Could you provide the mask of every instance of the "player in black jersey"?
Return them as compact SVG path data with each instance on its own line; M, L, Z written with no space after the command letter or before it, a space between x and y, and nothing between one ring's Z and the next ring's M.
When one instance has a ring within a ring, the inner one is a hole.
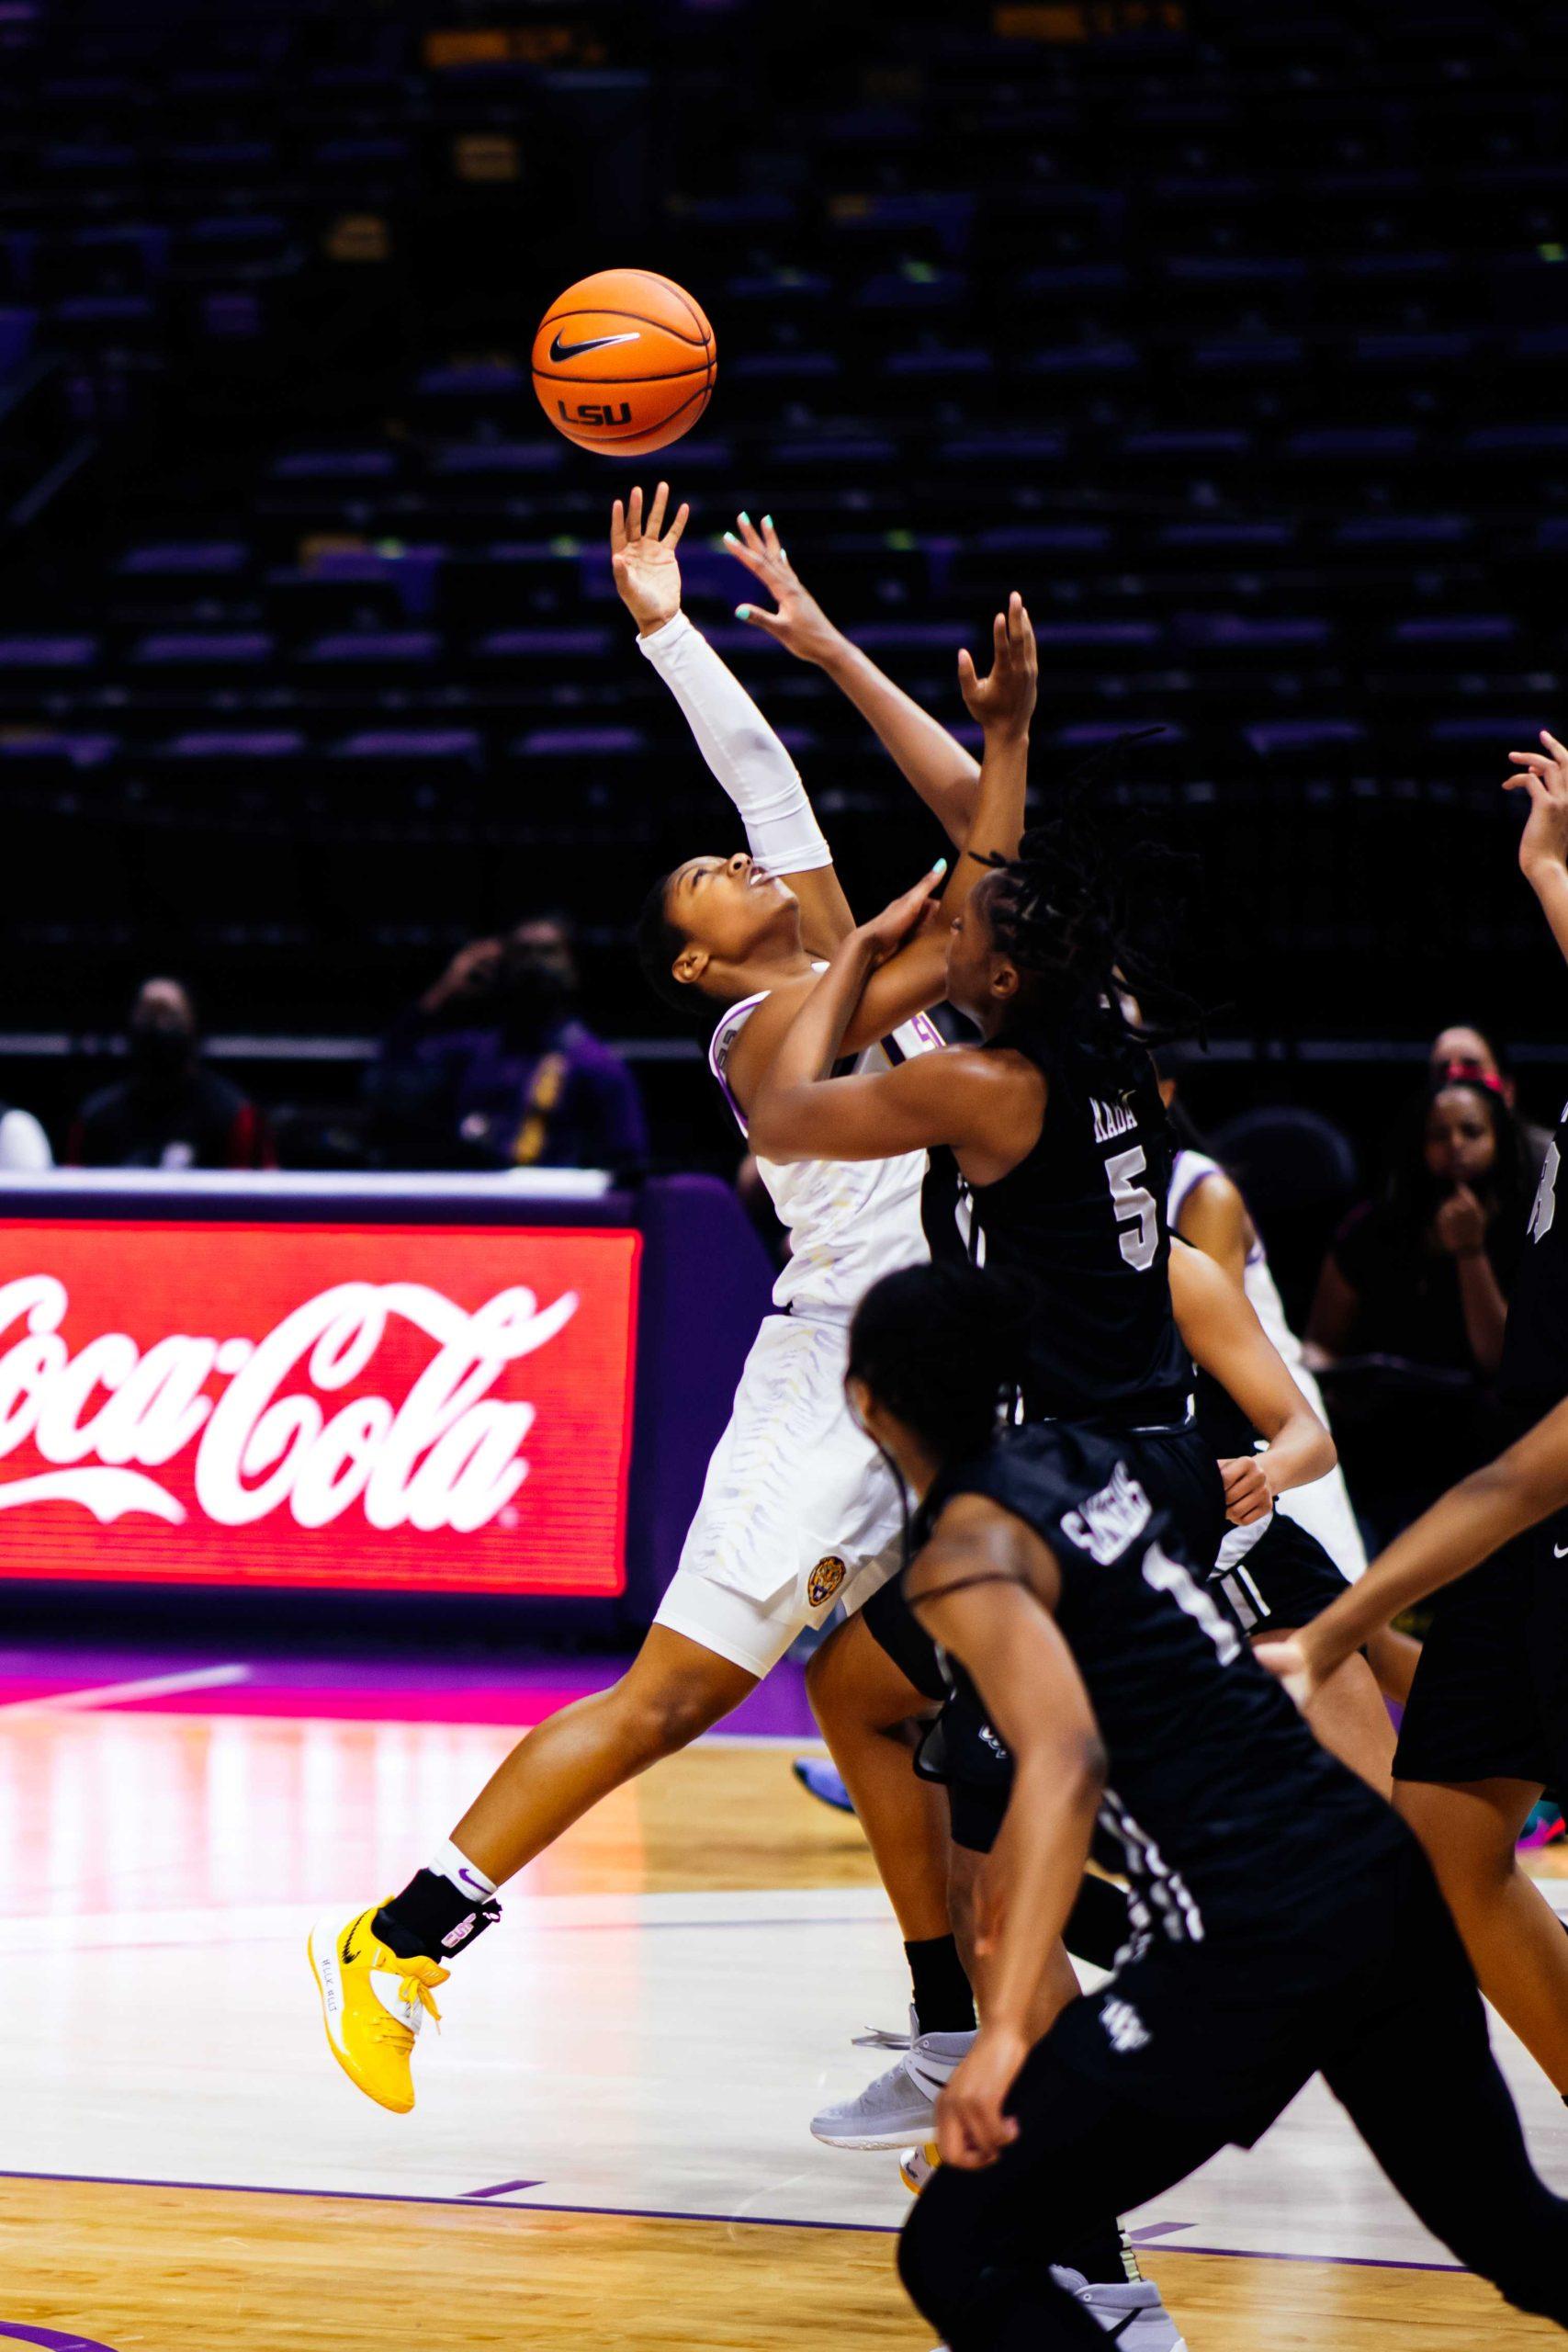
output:
M1303 1638L1314 1677L1340 1649L1343 1630L1381 1622L1449 1578L1464 1577L1440 1595L1416 1679L1395 1758L1396 1804L1422 1839L1466 1941L1483 1988L1563 2096L1568 2098L1568 1944L1555 1913L1517 1861L1515 1840L1544 1786L1568 1790L1568 1483L1561 1474L1568 1356L1568 1110L1541 1168L1507 1321L1497 1387L1519 1429L1540 1424L1531 1436L1433 1507ZM1542 752L1510 753L1521 771L1508 782L1530 799L1518 857L1560 948L1568 958L1568 748L1544 734Z
M994 1956L985 2023L938 2105L941 2166L907 2222L899 2258L907 2288L953 2352L1090 2352L1101 2332L1051 2272L1058 2245L1095 2214L1144 2203L1232 2142L1249 2145L1320 2070L1394 2185L1460 2260L1495 2282L1513 2303L1568 2326L1568 2209L1533 2173L1462 1949L1418 1846L1388 1808L1324 1751L1250 1656L1231 1617L1195 1577L1115 1438L1061 1422L996 1435L998 1399L1021 1371L1005 1291L972 1270L930 1266L886 1276L863 1300L851 1333L849 1390L857 1413L920 1499L906 1584L960 1688L970 1685L1018 1758L1012 1802L994 1861ZM1043 1965L1072 1904L1098 1824L1117 1850L1133 1889L1136 1940L1109 1985L1072 2003L1034 2047L1030 2031Z

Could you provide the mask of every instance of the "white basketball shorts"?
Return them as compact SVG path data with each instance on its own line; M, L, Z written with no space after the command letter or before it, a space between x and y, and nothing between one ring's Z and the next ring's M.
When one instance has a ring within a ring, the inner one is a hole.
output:
M848 1326L789 1314L766 1317L743 1368L729 1422L709 1464L700 1505L655 1621L760 1677L766 1675L806 1625L821 1623L838 1600L858 1609L900 1566L904 1513L893 1475L851 1417L843 1392Z

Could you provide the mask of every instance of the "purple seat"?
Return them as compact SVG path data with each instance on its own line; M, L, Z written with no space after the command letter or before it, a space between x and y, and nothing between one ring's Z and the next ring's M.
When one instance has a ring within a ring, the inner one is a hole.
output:
M1432 723L1427 729L1428 740L1432 744L1486 745L1495 747L1499 760L1510 746L1535 744L1541 729L1549 723L1550 713L1543 711L1528 718L1479 716L1443 719Z
M399 664L427 664L435 661L443 650L443 639L437 632L425 630L369 630L333 632L320 638L302 650L299 659L310 663L333 666L351 666L361 663Z
M251 551L243 541L157 542L130 549L121 557L116 568L122 576L229 576L245 570Z
M1450 514L1375 515L1348 518L1338 525L1334 535L1337 543L1345 546L1385 547L1457 545L1470 538L1474 526L1472 517Z
M1392 641L1403 645L1499 645L1512 643L1518 633L1515 619L1505 615L1447 616L1408 617L1395 623L1391 632Z
M1359 722L1347 719L1315 719L1265 721L1243 728L1243 737L1251 749L1265 758L1292 753L1312 756L1327 751L1361 747L1367 741L1365 729Z
M1177 617L1177 633L1184 642L1220 652L1243 650L1280 651L1312 650L1328 647L1333 634L1330 623L1325 618L1311 616L1257 618L1240 615L1184 613Z
M1293 521L1259 519L1251 521L1186 522L1163 526L1156 535L1156 544L1167 548L1245 553L1262 548L1290 548L1295 542L1298 528Z
M647 738L641 729L629 728L558 727L529 729L513 745L514 753L523 757L559 757L577 758L629 757L642 754L647 749Z
M263 760L294 757L304 748L306 739L298 729L232 729L192 731L176 735L162 747L164 757L203 760L249 759Z
M483 739L473 729L367 729L348 736L336 747L333 756L356 760L434 759L476 761L483 757Z
M155 631L137 640L129 657L134 666L256 666L271 661L275 643L270 634L258 631Z
M1388 460L1414 456L1418 447L1419 436L1415 427L1396 424L1314 428L1298 431L1289 436L1286 446L1290 455L1302 458Z
M89 666L97 657L99 639L88 634L40 633L10 634L0 638L0 669L78 669Z

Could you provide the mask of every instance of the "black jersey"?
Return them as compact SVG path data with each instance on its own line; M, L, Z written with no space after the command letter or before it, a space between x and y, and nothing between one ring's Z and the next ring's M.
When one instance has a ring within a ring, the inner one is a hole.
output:
M951 1154L933 1154L922 1203L928 1244L938 1260L962 1250L989 1269L1028 1276L1040 1303L1032 1321L1022 1405L1024 1419L1134 1415L1149 1422L1183 1418L1193 1373L1174 1321L1169 1294L1168 1200L1174 1145L1149 1055L1134 1042L1057 1050L1037 1036L1010 1034L992 1045L1026 1055L1047 1078L1047 1104L1039 1139L1025 1159L994 1184L972 1188L964 1183Z
M1310 1917L1313 1904L1406 1835L1388 1807L1321 1747L1280 1686L1255 1661L1233 1617L1188 1567L1166 1514L1153 1504L1111 1439L1062 1423L1008 1432L988 1453L942 1476L922 1508L915 1536L922 1541L946 1502L959 1493L981 1493L1032 1528L1052 1548L1062 1575L1057 1620L1089 1691L1110 1761L1100 1817L1131 1885L1135 1931L1190 1944L1216 1935L1266 1937ZM962 1666L942 1660L954 1692L978 1699Z
M1568 1395L1568 1109L1567 1105L1548 1149L1526 1231L1526 1243L1510 1300L1497 1386L1501 1395L1523 1419L1535 1420Z

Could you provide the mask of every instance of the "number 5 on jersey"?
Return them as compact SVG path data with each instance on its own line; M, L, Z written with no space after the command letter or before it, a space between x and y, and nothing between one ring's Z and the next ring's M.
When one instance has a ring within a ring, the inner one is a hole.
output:
M1106 1159L1105 1170L1118 1223L1120 1250L1123 1260L1136 1271L1146 1271L1156 1257L1159 1238L1157 1204L1147 1188L1134 1181L1145 1172L1147 1164L1143 1148L1135 1147Z

